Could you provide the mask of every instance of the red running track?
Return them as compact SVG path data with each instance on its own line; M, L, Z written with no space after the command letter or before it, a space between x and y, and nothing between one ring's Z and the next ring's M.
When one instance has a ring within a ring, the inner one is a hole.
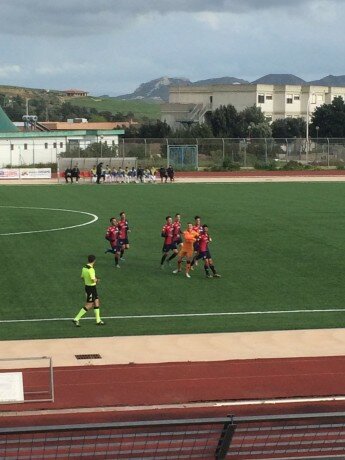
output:
M96 366L62 367L54 369L55 403L30 403L1 406L2 410L12 411L120 406L142 406L191 403L195 402L241 400L263 400L277 398L337 396L345 395L345 356L335 357L238 360L215 362L198 362ZM44 371L33 369L24 372L24 379L26 383L26 390L34 391L40 389Z

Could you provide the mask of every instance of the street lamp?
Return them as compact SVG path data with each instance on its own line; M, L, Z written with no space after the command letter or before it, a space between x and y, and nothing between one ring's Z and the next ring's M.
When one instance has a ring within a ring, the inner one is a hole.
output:
M309 128L310 110L310 105L311 97L315 95L312 93L311 92L308 96L307 104L306 117L306 163L308 163L309 144Z
M251 133L252 127L250 124L248 127L248 136L250 142L251 137Z
M101 144L101 148L100 155L102 159L102 155L103 143L103 135L100 136L101 141L100 142Z
M318 143L319 134L319 130L320 128L321 127L317 126L314 128L316 129L317 143Z

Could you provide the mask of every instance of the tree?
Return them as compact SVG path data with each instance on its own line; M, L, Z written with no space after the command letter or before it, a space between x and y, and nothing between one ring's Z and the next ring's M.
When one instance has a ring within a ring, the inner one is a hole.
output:
M261 125L261 129L256 130L257 135L261 131L264 124L267 124L267 129L269 125L263 113L262 112L260 107L252 106L248 107L238 114L238 120L236 128L237 137L247 138L248 136L253 137L262 137L254 134L255 128L256 126ZM268 129L265 131L269 132Z
M138 137L143 138L164 138L168 137L171 133L171 129L169 125L164 121L164 122L158 120L157 119L155 123L150 123L142 124L139 128L138 133Z
M237 137L237 125L239 121L237 109L232 105L228 105L226 106L221 106L215 110L211 113L207 115L206 119L212 130L212 132L215 137L225 137L230 138Z
M306 121L302 118L287 118L283 119L278 119L274 121L271 125L273 138L292 138L296 137L297 138L301 138L306 136Z
M191 138L209 138L213 137L213 135L211 127L206 123L198 124L200 123L195 123L188 127L184 128L184 127L177 129L171 133L171 137L176 138L186 139Z
M345 103L342 97L338 96L340 97L335 97L331 104L325 104L319 107L317 107L312 116L312 122L310 126L310 132L312 136L316 136L316 127L319 126L319 131L318 135L321 137L337 137L341 138L345 137Z
M271 131L270 126L260 108L255 106L248 107L241 112L237 112L234 106L229 105L227 106L221 106L213 112L207 116L207 122L210 126L215 137L238 138L257 137L262 138L271 136Z

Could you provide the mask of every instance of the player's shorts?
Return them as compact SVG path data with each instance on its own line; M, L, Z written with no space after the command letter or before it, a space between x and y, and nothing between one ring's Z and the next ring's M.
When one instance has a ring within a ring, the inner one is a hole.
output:
M194 242L193 245L194 251L197 252L199 251L199 243L198 242Z
M119 252L121 251L121 247L119 243L117 242L114 244L111 243L111 245L110 243L112 251L114 254Z
M172 244L163 244L162 251L164 253L166 253L170 251L171 250L173 250L177 248L174 245L174 243L170 243Z
M171 245L171 249L173 250L177 250L180 243L178 241L174 241Z
M193 256L193 249L189 250L182 249L184 248L182 247L178 254L179 258L181 258L185 257L189 259L191 259Z
M199 252L198 257L197 255L197 259L201 259L205 260L207 259L211 259L211 255L209 250L207 250L205 251Z
M91 303L98 299L98 295L96 286L85 286L86 297L86 301L87 303Z
M129 242L128 238L122 238L124 239L119 239L118 242L119 246L128 245L129 243Z
M182 243L182 239L183 238L179 237L175 240L174 239L174 244L176 244L176 246L180 245Z

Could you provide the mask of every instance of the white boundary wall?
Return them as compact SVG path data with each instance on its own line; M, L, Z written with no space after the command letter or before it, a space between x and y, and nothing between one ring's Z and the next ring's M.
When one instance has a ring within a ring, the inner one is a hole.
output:
M101 135L89 133L83 134L73 134L64 135L58 132L54 133L50 132L46 137L40 133L34 137L31 132L29 137L22 136L20 137L11 136L7 137L0 137L0 167L4 168L8 166L32 165L42 163L56 163L60 154L74 148L75 156L77 156L79 149L84 149L94 143L101 142L109 146L118 146L119 140L118 134L103 134Z

